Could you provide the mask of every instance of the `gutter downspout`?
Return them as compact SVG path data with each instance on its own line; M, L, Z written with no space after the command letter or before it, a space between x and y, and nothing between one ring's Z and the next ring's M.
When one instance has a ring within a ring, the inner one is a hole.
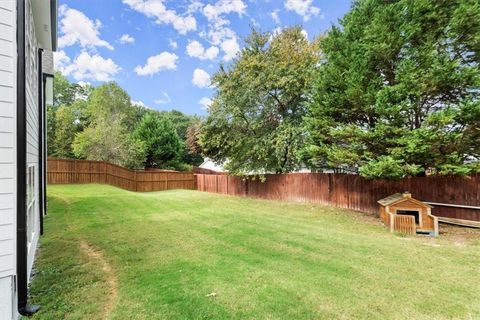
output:
M39 168L38 172L39 178L38 176L39 209L40 235L43 235L44 231L44 223L43 219L44 215L44 175L44 123L44 80L42 67L42 63L43 49L39 48L37 57L38 61L38 128L38 150L39 154L38 163Z
M25 0L17 0L17 78L16 82L17 86L16 98L17 108L17 115L16 124L17 128L16 145L17 150L16 159L17 177L16 214L17 222L16 239L17 237L16 267L17 303L18 311L21 315L28 316L32 315L40 308L37 306L32 306L28 305L27 254L28 256L27 239L26 202L26 151L26 99L25 95L26 91L25 62L25 45L26 41L25 26Z

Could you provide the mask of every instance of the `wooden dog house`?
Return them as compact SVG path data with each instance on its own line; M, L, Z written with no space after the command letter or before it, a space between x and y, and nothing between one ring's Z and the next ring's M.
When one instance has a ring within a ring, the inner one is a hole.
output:
M409 192L404 192L403 194L397 193L378 201L380 205L379 214L380 218L389 228L391 232L400 232L408 234L428 234L434 236L438 236L438 218L431 214L431 210L432 206L413 198Z

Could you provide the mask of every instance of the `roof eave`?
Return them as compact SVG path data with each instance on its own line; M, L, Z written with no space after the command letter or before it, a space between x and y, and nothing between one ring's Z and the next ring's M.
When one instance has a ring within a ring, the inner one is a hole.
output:
M52 43L52 51L56 51L57 49L57 35L58 15L58 1L56 0L50 0L51 21L51 27L52 33L51 31Z

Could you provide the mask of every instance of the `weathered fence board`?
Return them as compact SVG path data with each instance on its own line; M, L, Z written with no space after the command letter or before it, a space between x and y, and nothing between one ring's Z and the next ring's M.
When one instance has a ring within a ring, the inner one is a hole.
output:
M284 200L310 202L328 204L344 208L373 213L378 213L378 200L397 192L409 191L418 199L429 202L480 207L480 174L469 177L443 176L407 178L398 181L384 180L370 180L357 175L343 174L309 173L293 173L280 175L266 175L266 181L246 179L230 176L206 174L195 174L197 190L210 192L253 197L276 200ZM480 221L480 210L472 208L463 208L435 205L431 213L437 216L469 220Z
M415 227L415 223L414 219L416 219L412 216L400 215L395 215L394 218L394 230L401 233L410 234L415 234L416 232Z
M112 185L126 190L143 192L167 190L172 189L195 189L195 182L193 173L177 172L137 171L136 171L106 162L83 160L59 159L49 158L47 165L47 180L49 184L73 184L96 183L103 183Z

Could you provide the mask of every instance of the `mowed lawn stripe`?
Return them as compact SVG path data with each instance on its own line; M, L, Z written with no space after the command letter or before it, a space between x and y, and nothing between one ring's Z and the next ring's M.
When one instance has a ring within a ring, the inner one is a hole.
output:
M99 266L82 255L79 246L82 241L99 250L118 280L117 301L107 318L114 319L319 319L323 318L334 319L443 319L480 317L480 235L459 244L451 238L406 237L389 233L375 218L356 212L320 205L269 201L181 190L150 193L134 193L102 185L49 186L49 209L32 289L33 301L42 304L42 310L35 319L92 319L92 315L100 314L108 301L108 279Z

